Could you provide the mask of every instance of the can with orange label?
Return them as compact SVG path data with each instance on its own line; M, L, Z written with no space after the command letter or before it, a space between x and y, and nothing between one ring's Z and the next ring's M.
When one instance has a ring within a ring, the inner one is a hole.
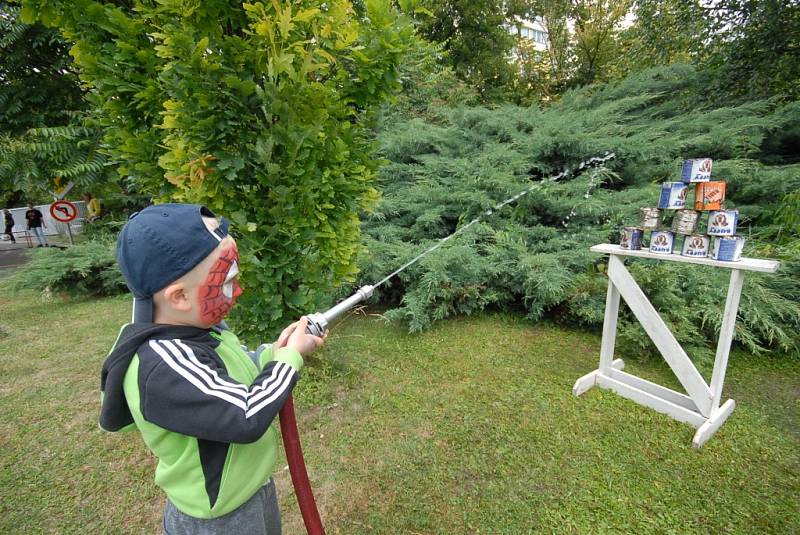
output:
M710 210L720 210L725 197L726 187L726 182L722 181L697 182L695 193L695 210L707 211Z

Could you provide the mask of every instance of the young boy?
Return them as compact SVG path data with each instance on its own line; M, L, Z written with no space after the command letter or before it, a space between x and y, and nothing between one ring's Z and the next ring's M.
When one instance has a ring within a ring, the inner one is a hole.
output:
M101 376L102 404L99 425L110 432L137 427L149 449L158 457L155 480L168 496L162 528L165 534L280 534L280 519L272 475L277 449L277 432L271 424L295 384L305 356L320 348L324 339L307 334L305 317L285 329L273 346L264 350L255 359L243 350L235 334L218 326L242 292L238 282L238 254L235 241L227 234L228 221L216 219L208 209L196 205L168 204L151 206L131 216L118 238L117 257L122 272L136 299L135 310L140 319L123 327L112 351L104 363Z

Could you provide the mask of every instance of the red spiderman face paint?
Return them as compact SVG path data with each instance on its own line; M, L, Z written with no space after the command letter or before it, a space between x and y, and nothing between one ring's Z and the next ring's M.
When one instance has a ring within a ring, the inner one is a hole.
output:
M206 279L199 289L198 296L200 308L200 318L205 324L212 325L219 323L233 306L236 300L242 291L237 280L239 257L236 245L231 245L221 251L220 255L212 266Z

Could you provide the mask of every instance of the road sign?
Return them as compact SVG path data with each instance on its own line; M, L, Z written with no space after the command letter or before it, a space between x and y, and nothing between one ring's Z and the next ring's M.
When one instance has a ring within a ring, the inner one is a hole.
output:
M69 192L75 185L73 181L69 181L65 186L57 186L54 191L50 191L56 200L62 200Z
M59 200L51 204L49 211L53 218L61 222L67 223L75 219L78 213L77 207L71 202L63 200Z

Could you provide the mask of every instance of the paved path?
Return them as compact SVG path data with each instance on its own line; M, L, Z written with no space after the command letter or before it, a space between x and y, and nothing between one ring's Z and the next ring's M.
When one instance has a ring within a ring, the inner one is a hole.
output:
M25 243L19 241L15 244L5 241L0 241L0 269L15 267L21 265L27 261L27 251L30 250Z

